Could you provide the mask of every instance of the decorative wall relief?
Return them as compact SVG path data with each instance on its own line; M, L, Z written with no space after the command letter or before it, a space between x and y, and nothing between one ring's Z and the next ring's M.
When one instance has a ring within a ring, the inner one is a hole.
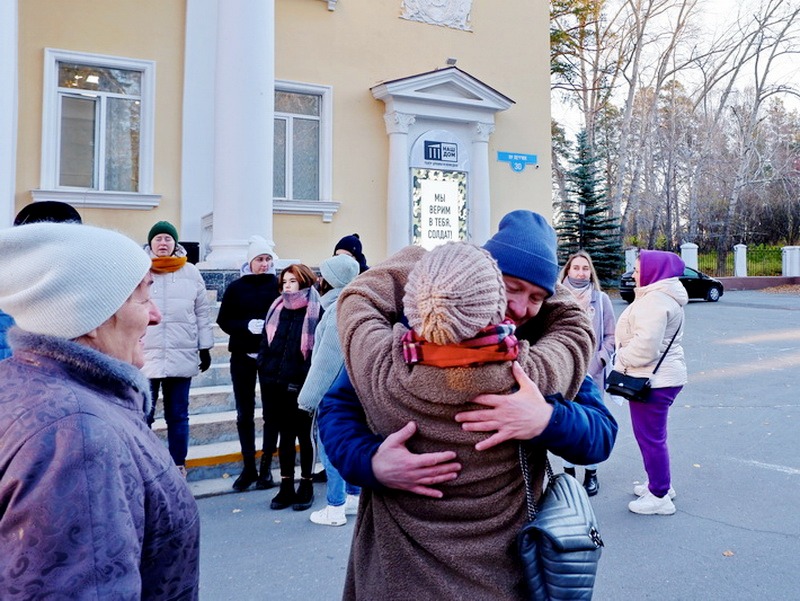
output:
M403 0L401 17L405 19L463 30L470 31L470 16L472 0Z

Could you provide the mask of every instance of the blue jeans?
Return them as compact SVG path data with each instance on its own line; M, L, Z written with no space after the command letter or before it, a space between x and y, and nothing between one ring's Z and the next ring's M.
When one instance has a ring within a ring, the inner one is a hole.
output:
M158 379L151 379L152 407L148 420L148 424L152 425L160 388L163 393L164 414L167 425L169 452L176 465L185 465L189 439L189 421L188 414L191 377L169 377Z
M326 496L328 505L339 507L344 504L346 500L346 495L360 495L360 488L345 481L344 480L334 466L330 462L320 440L319 442L319 457L326 471L327 477L327 492Z

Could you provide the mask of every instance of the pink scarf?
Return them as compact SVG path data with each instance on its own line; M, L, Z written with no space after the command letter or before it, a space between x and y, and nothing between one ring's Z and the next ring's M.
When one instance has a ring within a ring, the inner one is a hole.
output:
M300 350L307 360L314 346L314 335L321 311L320 298L318 293L314 286L290 293L284 292L274 301L267 314L265 326L268 342L271 343L277 330L280 319L281 310L285 307L291 310L306 308L302 329Z

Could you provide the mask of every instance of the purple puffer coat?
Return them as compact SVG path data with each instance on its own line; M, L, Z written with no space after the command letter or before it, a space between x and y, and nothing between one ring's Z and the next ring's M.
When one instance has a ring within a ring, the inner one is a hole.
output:
M142 410L149 387L147 381L135 367L73 342L12 329L9 336L15 356L0 363L0 600L45 598L178 600L197 599L199 572L199 517L196 503L164 446L147 427Z

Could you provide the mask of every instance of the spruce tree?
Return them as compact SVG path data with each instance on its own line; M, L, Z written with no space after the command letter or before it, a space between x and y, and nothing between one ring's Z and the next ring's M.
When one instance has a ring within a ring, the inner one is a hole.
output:
M623 255L618 221L613 216L605 185L600 176L599 161L587 143L586 131L581 131L577 136L577 143L573 160L573 168L567 175L568 189L567 200L562 203L558 223L557 231L559 238L559 261L563 265L571 254L582 248L591 256L602 286L616 286L623 264ZM583 216L579 213L583 205Z

